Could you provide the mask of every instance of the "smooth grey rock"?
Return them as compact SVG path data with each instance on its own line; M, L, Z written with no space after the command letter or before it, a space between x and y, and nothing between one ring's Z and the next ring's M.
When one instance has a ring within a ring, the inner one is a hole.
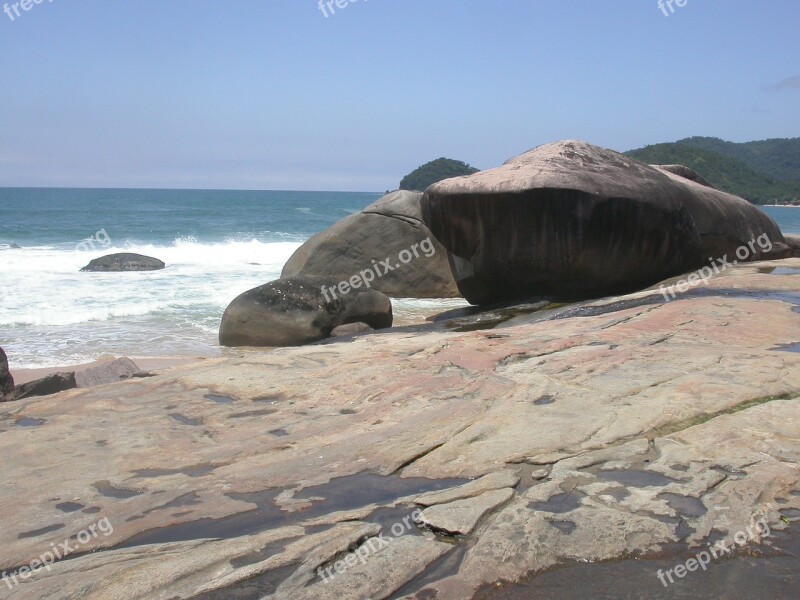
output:
M373 268L374 261L382 261L389 257L391 266L398 264L398 255L418 244L417 255L411 261L374 279L371 287L392 297L423 298L447 298L460 296L449 266L446 252L422 221L420 205L421 192L395 191L383 197L359 213L346 217L328 229L314 236L299 248L284 266L282 277L306 276L345 281L364 270Z
M499 490L489 491L477 496L456 501L446 504L439 504L426 508L419 516L418 522L436 531L440 531L452 535L469 535L484 515L506 502L513 497L514 493L513 489L505 488Z
M82 371L76 372L75 376L77 387L82 388L109 384L118 382L133 377L141 371L131 359L123 357Z
M360 560L332 578L323 579L311 585L300 585L301 581L290 581L280 587L275 594L267 597L272 600L282 600L290 598L294 600L369 600L375 598L388 598L406 583L421 573L436 560L452 549L448 544L420 536L407 535L395 538L386 537L388 544L372 553L371 548L380 547L375 541L370 549L368 539L355 550L366 557L363 562Z
M415 498L414 503L423 506L428 506L447 503L453 501L476 496L485 492L505 488L512 488L518 484L521 478L512 471L505 470L491 473L464 485L436 492L427 493Z
M375 329L391 327L392 322L392 308L390 298L372 289L356 289L344 295L338 294L334 300L331 292L325 297L321 288L336 285L328 281L303 277L292 277L278 280L248 291L236 298L228 307L223 316L219 334L220 344L226 346L299 346L327 338L336 327L350 323L363 322Z
M716 189L715 187L698 173L692 169L683 165L674 164L672 165L651 165L660 170L666 171L692 181L701 185L711 188Z
M80 270L84 272L108 272L149 271L161 270L165 268L165 263L155 258L132 253L119 253L106 256L92 260L88 265Z

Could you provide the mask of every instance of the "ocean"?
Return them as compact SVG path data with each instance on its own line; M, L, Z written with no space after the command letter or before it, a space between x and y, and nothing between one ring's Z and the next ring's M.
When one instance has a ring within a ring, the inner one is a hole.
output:
M378 193L247 191L0 188L0 344L10 357L13 369L54 367L90 362L109 354L135 357L218 356L217 332L224 308L240 293L278 278L285 262L305 240L349 214L356 213L382 196ZM155 257L168 264L164 271L145 273L83 273L79 270L95 258L124 250ZM407 322L466 304L459 300L407 300L393 301L396 323ZM788 233L800 233L800 208L764 208Z

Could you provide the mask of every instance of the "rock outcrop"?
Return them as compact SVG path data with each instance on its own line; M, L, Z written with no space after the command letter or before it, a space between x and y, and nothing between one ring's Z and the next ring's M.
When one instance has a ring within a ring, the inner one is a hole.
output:
M47 396L56 394L60 392L77 388L76 376L74 372L62 372L52 374L42 378L16 386L13 391L10 400L20 400L40 396Z
M98 258L91 261L88 265L80 270L84 272L124 272L153 271L165 269L165 263L155 258L132 253L119 253Z
M555 300L585 299L638 290L672 276L698 269L722 258L735 261L783 258L791 255L779 228L768 216L748 202L664 169L653 167L614 152L582 142L570 141L544 145L510 160L498 168L437 183L426 191L422 200L423 220L447 250L458 287L467 300L476 304L543 298Z
M277 280L243 293L230 304L223 315L219 336L220 344L224 346L298 346L328 338L336 327L352 323L364 323L375 330L392 326L392 308L390 298L372 289L352 289L345 294L336 290L337 282L305 277L291 277Z
M746 532L745 546L675 584L677 596L709 597L796 597L797 539L800 510L800 354L791 350L800 340L800 258L775 263L739 265L712 279L707 287L666 302L658 289L515 317L492 330L376 332L352 342L268 351L242 350L223 358L105 387L67 391L53 397L28 399L0 415L0 450L6 475L0 493L5 525L0 529L0 566L14 590L0 584L0 598L117 600L253 598L327 600L399 597L447 600L539 597L539 581L560 574L578 590L593 590L598 569L625 568L637 578L617 577L611 595L616 598L649 597L663 588L656 574L722 541L729 547ZM17 570L68 539L82 542L75 554L15 581ZM718 572L737 589L708 589ZM770 565L780 567L780 576L769 577Z
M383 197L359 213L346 217L325 231L314 236L299 248L284 267L282 277L303 276L346 281L365 270L373 269L374 263L389 259L390 266L398 265L398 255L416 245L417 251L411 261L375 278L371 287L391 297L426 298L447 298L460 296L449 266L446 251L435 239L422 221L420 205L421 193L397 191Z
M140 373L139 367L130 358L124 357L105 362L96 366L76 372L75 376L77 387L82 388L111 384L128 379Z
M706 187L715 188L714 186L698 173L692 169L683 165L651 165L656 168L679 176L697 183Z
M116 383L141 374L140 368L129 358L121 358L107 361L96 366L76 371L54 373L42 378L13 387L13 379L8 371L4 353L0 347L0 382L3 382L3 367L5 363L7 376L5 395L0 388L0 400L9 401L21 400L34 397L46 396L77 388L85 388ZM11 388L7 387L10 382Z
M0 348L0 401L2 401L12 394L14 387L14 379L10 372L8 362L7 355L1 346Z
M800 257L800 235L786 235L785 238L787 243L792 250L794 257Z

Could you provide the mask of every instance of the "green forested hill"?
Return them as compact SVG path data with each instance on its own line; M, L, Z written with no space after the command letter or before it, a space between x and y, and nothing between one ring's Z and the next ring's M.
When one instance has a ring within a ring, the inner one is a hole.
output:
M400 186L401 190L423 191L433 184L449 178L476 173L480 170L475 168L464 162L445 158L440 158L421 166L402 179Z
M691 146L710 151L739 160L758 172L778 181L791 181L800 183L800 138L772 139L742 143L727 142L718 138L704 137L690 137L675 143Z
M800 203L800 159L795 167L792 153L786 150L800 149L800 140L770 140L745 144L736 144L713 138L689 138L680 142L659 144L627 152L629 156L651 164L682 164L695 170L719 189L741 196L758 204L779 203ZM731 155L736 154L748 157L748 161ZM784 173L784 178L776 178L774 173ZM762 165L770 165L769 174ZM780 155L784 158L769 158Z

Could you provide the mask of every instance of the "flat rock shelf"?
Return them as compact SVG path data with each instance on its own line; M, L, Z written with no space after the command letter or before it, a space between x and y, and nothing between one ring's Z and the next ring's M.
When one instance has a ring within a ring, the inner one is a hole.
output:
M729 590L732 567L748 575L740 590L768 590L768 597L792 597L798 586L797 530L800 513L800 354L791 350L800 340L800 258L732 267L705 285L667 301L658 288L581 304L510 313L476 327L437 325L364 334L321 345L269 350L242 349L232 357L179 367L155 376L2 405L0 443L5 473L0 499L5 513L0 535L1 598L151 599L155 598L400 599L528 598L533 590L556 599L559 589L587 592L595 581L614 581L620 597L678 597L680 589ZM750 531L736 552L664 588L656 574L682 564L702 550ZM24 567L69 539L75 552L32 574ZM105 518L114 531L81 535Z

